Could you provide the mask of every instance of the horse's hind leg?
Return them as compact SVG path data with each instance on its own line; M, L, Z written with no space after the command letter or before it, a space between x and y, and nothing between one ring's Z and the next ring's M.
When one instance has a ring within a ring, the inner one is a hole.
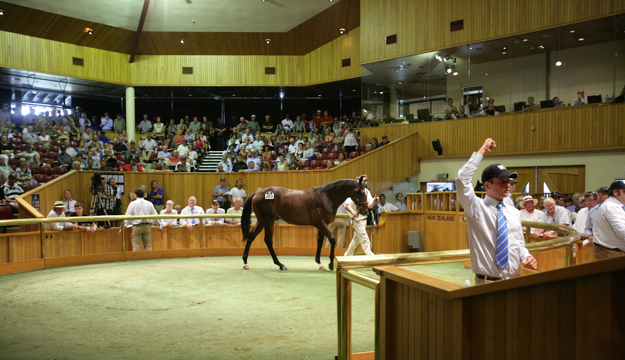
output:
M275 264L279 266L281 271L282 270L287 270L286 266L285 266L281 263L279 261L277 257L273 248L273 226L267 226L265 229L265 242Z
M249 253L250 248L252 243L258 234L262 231L263 227L263 225L259 222L257 222L257 223L252 230L249 235L249 237L246 242L246 245L243 256L244 265L243 268L247 270L250 267L247 265L247 261Z

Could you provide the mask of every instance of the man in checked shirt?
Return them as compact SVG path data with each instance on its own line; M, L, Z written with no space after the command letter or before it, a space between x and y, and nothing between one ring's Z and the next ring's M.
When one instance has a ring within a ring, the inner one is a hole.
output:
M537 269L537 262L529 253L525 246L519 211L508 203L504 202L505 198L510 196L509 180L517 177L516 173L509 172L503 165L495 164L487 166L483 171L481 180L486 189L487 194L483 200L475 195L471 179L484 155L496 147L495 141L489 138L482 146L458 172L456 183L458 199L463 206L467 222L472 270L476 274L475 285L520 276L520 265L533 270Z

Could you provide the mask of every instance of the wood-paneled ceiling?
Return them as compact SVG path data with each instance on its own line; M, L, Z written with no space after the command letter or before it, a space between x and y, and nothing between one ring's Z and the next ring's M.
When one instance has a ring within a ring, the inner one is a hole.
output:
M360 0L341 0L328 7L329 0L294 0L298 2L323 2L323 7L327 8L287 31L283 32L184 32L145 31L149 28L149 10L146 19L146 24L139 43L137 55L304 55L339 37L339 28L345 28L348 32L360 26ZM10 32L83 46L130 54L136 31L107 25L107 21L95 22L26 7L0 0L0 9L4 10L4 15L0 17L0 31ZM264 13L273 16L270 21L285 23L284 14L279 10L287 0L270 0L265 2L256 0L261 5L273 6L276 11ZM263 29L261 22L268 22L265 17L249 12L252 16L246 23L257 24L251 28ZM195 12L188 15L193 19L203 17ZM88 35L85 31L86 27L93 29L93 35ZM235 3L241 0L222 1L222 3ZM264 43L266 38L272 39L270 44ZM96 2L107 6L110 2ZM266 26L266 30L280 28ZM140 8L136 18L138 23L140 15ZM203 0L186 0L193 3ZM240 25L239 29L248 28ZM83 0L83 3L93 3ZM158 0L151 1L158 4Z

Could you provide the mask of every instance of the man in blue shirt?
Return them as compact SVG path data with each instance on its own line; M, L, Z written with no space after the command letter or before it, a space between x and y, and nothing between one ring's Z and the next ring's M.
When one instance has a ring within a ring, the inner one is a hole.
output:
M151 184L152 189L151 189L149 198L150 202L154 205L155 210L159 213L160 213L160 211L164 209L164 189L158 186L158 182L154 179Z

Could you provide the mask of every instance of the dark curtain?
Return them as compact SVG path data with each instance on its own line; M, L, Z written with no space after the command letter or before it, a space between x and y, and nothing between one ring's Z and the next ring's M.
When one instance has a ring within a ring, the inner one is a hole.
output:
M86 114L89 119L95 115L99 117L103 117L105 112L109 112L110 118L115 118L117 113L122 113L121 99L117 99L111 98L110 100L92 99L72 96L72 108L81 107Z
M168 99L148 99L137 98L135 102L135 119L142 119L143 115L147 114L149 119L153 122L156 116L160 116L163 123L167 124L172 117L177 124L182 117L189 116L190 120L197 116L201 122L202 117L206 116L209 121L215 122L217 117L221 117L221 101L212 99L174 99L172 108L172 100Z

